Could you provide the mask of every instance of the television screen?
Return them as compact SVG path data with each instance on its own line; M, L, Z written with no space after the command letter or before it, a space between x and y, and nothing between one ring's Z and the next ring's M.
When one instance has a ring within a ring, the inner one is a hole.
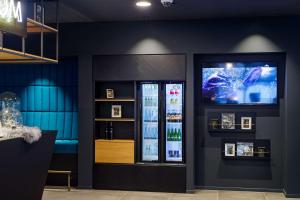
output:
M202 68L202 95L205 103L214 104L224 104L247 105L260 104L264 105L269 104L277 104L277 67L275 63L259 62L230 62L225 63L214 63L204 64Z

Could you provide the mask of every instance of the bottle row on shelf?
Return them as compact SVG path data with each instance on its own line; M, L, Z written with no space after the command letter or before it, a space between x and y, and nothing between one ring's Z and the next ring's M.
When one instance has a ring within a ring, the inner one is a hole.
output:
M171 128L168 128L167 133L167 141L181 141L182 139L182 133L181 129L177 128L179 129L175 128L176 129Z
M158 127L144 127L144 133L143 131L144 139L157 139L158 137Z
M143 121L146 122L157 122L158 120L158 111L153 109L145 109L144 112Z
M173 112L174 113L167 113L167 121L170 122L182 122L182 114L181 113L177 113Z
M144 151L144 155L150 156L154 156L158 155L158 149L157 145L150 144L146 144L144 148L145 148Z
M180 151L178 150L169 150L168 153L168 157L171 158L181 158Z
M149 107L157 107L158 105L158 97L144 97L144 106Z

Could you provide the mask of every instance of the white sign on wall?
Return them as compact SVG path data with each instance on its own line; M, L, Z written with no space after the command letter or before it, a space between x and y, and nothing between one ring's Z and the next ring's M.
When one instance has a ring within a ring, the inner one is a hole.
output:
M22 16L21 2L19 1L15 2L14 0L0 0L0 17L8 22L9 22L13 21L13 19L20 23L23 21Z
M19 0L0 0L0 30L23 36L26 35L26 29L25 24L26 20L24 19L22 2Z

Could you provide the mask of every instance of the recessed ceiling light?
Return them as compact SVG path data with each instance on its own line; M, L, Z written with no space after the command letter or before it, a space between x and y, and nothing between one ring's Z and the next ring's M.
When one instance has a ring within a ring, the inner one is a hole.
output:
M136 6L141 7L147 7L151 6L151 2L147 1L138 1L136 4Z

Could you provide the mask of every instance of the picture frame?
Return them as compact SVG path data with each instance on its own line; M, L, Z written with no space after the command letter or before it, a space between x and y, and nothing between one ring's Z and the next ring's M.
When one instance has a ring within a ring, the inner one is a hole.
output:
M237 154L235 154L239 157L253 157L254 155L254 143L252 142L237 142Z
M266 155L265 156L266 150L267 148L264 146L261 146L257 147L257 153L258 157L265 157Z
M221 124L221 128L224 129L231 130L235 129L235 113L222 113Z
M121 118L122 116L122 106L120 105L112 105L111 117L114 118Z
M214 130L218 130L220 126L220 120L218 119L210 119L209 124L209 129Z
M225 146L224 150L225 148L225 157L235 157L236 153L235 146L236 146L235 143L226 143L224 144Z
M109 99L113 99L114 97L114 90L112 89L106 89L106 98Z
M241 129L244 130L252 130L252 117L241 117Z

